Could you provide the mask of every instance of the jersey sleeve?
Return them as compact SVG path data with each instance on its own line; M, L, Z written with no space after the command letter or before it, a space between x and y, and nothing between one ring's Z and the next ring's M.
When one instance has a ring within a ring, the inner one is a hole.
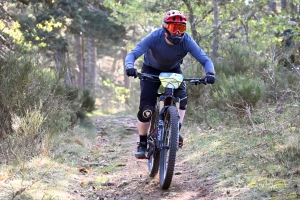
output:
M134 62L142 55L147 52L147 50L151 48L151 46L153 43L153 36L154 35L150 34L145 37L136 45L132 51L128 53L125 59L125 66L126 70L128 68L134 67Z
M204 67L206 75L209 72L211 72L215 74L215 71L213 63L211 60L199 46L190 36L188 40L188 44L187 46L188 50L195 59Z

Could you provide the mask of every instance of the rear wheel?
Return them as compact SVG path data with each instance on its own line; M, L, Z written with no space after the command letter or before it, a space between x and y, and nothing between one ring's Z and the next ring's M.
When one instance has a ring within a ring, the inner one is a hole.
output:
M170 186L172 179L174 171L176 158L176 154L178 147L178 143L179 131L178 127L179 121L179 115L176 107L172 106L170 106L167 110L165 114L164 122L163 141L163 147L160 152L160 164L159 168L160 174L159 172L160 185L161 189L168 189Z
M158 172L159 166L159 160L160 154L157 148L157 144L156 146L157 140L157 135L158 117L159 111L157 106L153 115L151 119L150 126L150 132L148 135L148 144L147 151L149 159L148 162L149 175L150 177L154 177Z

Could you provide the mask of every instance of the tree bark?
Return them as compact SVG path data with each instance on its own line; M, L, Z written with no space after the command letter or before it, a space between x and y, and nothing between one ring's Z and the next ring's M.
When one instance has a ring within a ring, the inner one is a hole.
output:
M183 1L187 7L188 9L188 14L189 12L188 18L189 20L192 33L192 36L197 43L199 44L200 40L200 37L196 29L196 21L194 15L194 10L192 6L190 1L188 0L183 0Z
M277 14L278 13L277 10L277 5L275 1L274 0L270 0L269 3L269 10L274 13Z
M97 61L97 48L95 44L95 39L93 38L89 38L87 39L88 43L87 45L88 51L88 74L87 85L90 90L92 94L94 94L95 88L96 77Z
M82 51L81 45L81 41L79 36L75 35L74 38L74 46L76 58L76 86L79 88L81 88L82 84L81 70L82 68L82 55L81 51Z
M297 6L297 3L290 2L290 10L291 20L295 21L299 20L299 16L300 18Z
M85 89L86 84L86 80L85 73L86 73L85 66L85 39L83 35L81 37L81 51L82 65L80 70L80 74L82 81L81 89L82 88L83 89Z
M285 0L281 0L281 9L284 10L286 9L287 5L287 1Z
M124 87L128 89L130 89L131 85L130 79L129 78L126 73L125 66L125 59L127 54L127 50L125 48L126 45L123 41L122 45L124 48L123 47L121 51L123 63L124 75Z
M214 37L212 50L213 50L212 54L212 58L215 59L218 57L217 52L218 52L218 48L219 44L218 37L219 33L218 35L219 30L218 27L219 23L218 6L218 0L213 0L214 14L214 23L215 29L213 35Z
M57 51L54 52L55 66L56 72L59 73L61 69L60 70L61 66L61 63L64 59L65 56L63 52L55 50Z
M65 83L71 85L74 83L72 72L72 69L70 67L72 66L68 65L66 67L66 72ZM70 63L70 56L68 51L66 54L67 63Z

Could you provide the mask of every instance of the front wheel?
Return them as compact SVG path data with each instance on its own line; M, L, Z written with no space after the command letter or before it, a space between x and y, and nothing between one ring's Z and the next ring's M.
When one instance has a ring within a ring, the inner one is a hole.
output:
M179 124L179 116L177 108L173 106L169 106L165 114L164 123L163 139L162 137L163 142L163 146L160 152L160 164L159 173L160 185L161 189L168 189L170 186L172 179L174 171L176 158L176 153L178 148L179 130L178 126Z

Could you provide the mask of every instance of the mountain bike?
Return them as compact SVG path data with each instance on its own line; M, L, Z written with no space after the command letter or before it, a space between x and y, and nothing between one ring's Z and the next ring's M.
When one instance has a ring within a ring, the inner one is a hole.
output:
M157 93L158 102L153 113L150 123L150 129L147 138L147 148L146 157L148 160L149 177L153 177L159 172L160 189L167 189L170 187L174 171L177 151L179 147L179 110L180 98L173 95L175 89L177 89L183 81L187 83L196 85L199 84L206 84L206 78L184 78L182 74L162 72L159 76L155 75L143 73L137 73L137 77L141 80L154 81L160 82L164 89L164 93Z

